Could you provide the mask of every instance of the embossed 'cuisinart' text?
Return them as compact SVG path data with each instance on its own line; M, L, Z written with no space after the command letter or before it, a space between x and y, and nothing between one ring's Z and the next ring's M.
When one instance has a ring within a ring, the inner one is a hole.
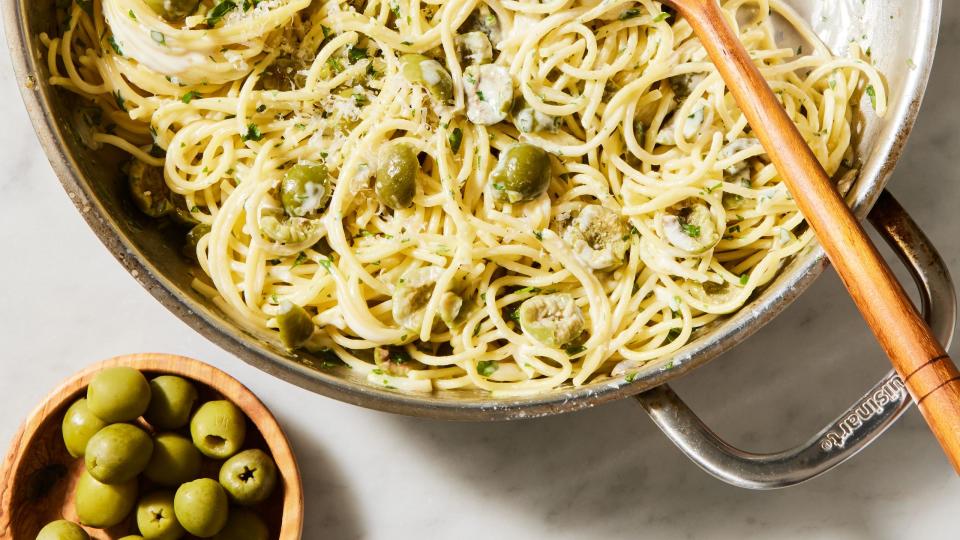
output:
M904 383L899 377L893 377L878 389L864 399L850 414L838 421L834 428L827 432L821 440L820 445L822 449L826 451L837 447L842 448L851 435L866 422L883 411L885 407L896 403L906 392Z

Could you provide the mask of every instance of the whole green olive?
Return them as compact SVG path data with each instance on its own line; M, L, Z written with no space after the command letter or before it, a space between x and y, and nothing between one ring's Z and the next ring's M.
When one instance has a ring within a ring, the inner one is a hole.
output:
M119 484L107 484L99 482L84 470L78 481L75 496L75 505L78 518L83 525L101 528L107 528L118 524L123 521L133 508L136 502L137 492L137 480Z
M248 506L260 503L267 499L274 490L277 479L276 465L271 457L260 449L249 449L235 455L226 461L222 466L219 473L219 482L226 490L232 501L243 506Z
M120 423L110 425L100 430L89 440L84 457L87 471L98 481L109 484L119 484L132 480L146 468L153 450L153 442L148 434L138 427L128 424Z
M175 516L174 505L174 493L170 491L157 491L146 496L139 501L136 512L137 527L146 540L177 540L183 536L185 531Z
M62 433L65 444L70 455L75 458L83 457L88 442L93 435L108 425L90 411L85 398L81 398L69 407L62 422Z
M380 148L375 186L375 192L379 201L383 204L395 210L408 208L412 204L416 189L416 180L420 167L416 151L412 145L400 142L393 142Z
M281 199L285 210L288 215L294 217L314 217L320 214L326 206L331 196L332 191L329 185L327 168L323 163L316 163L302 162L295 165L288 170L281 185Z
M144 0L149 7L160 16L169 21L176 21L181 20L195 12L201 0Z
M184 245L182 251L185 256L195 259L197 258L197 248L201 239L211 232L211 226L203 222L192 227L185 237Z
M89 540L89 536L78 524L65 520L58 520L45 525L38 534L35 540Z
M246 419L242 411L230 401L220 400L205 403L198 409L191 420L190 429L193 443L205 456L215 459L226 459L233 455L241 449L246 435Z
M453 103L453 80L449 72L438 61L423 55L415 54L406 54L400 57L402 75L410 82L423 85L438 102L448 105Z
M268 540L269 536L269 532L267 527L263 520L254 512L245 508L232 508L230 512L226 525L217 535L213 537L213 540Z
M125 422L134 420L141 416L146 411L150 401L151 393L150 387L146 379L138 370L128 367L114 367L104 369L94 376L87 388L87 406L93 414L108 423Z
M569 343L581 335L585 324L581 310L577 305L573 296L566 293L555 293L534 296L527 299L520 305L518 314L521 328L525 334L550 347L559 348Z
M513 203L528 201L535 199L545 192L549 185L551 177L551 164L549 154L540 147L527 143L519 143L501 152L498 163L489 177L498 199Z
M175 211L175 206L172 195L165 181L163 168L152 166L137 160L130 163L128 174L128 186L135 206L143 213L150 217L158 218Z
M148 382L151 390L151 399L144 417L156 430L171 430L178 429L188 424L190 419L190 414L197 399L197 391L191 383L182 377L169 375L161 375Z
M298 305L284 301L280 306L276 319L282 343L289 349L293 349L302 346L313 334L315 326L310 316L304 308Z
M201 470L202 460L200 452L188 438L176 433L160 433L154 439L154 449L149 462L143 474L146 478L161 486L174 487L198 477Z
M174 499L174 507L176 519L185 530L191 534L202 538L211 537L219 533L225 526L229 512L227 495L222 487L214 480L207 478L202 478L182 485L177 489Z

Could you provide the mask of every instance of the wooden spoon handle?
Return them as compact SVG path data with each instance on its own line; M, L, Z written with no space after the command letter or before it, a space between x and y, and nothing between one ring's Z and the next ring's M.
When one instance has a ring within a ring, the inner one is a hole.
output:
M936 340L886 263L871 242L728 24L716 0L668 0L690 24L711 58L814 232L856 304L900 375L957 472L960 473L960 373L941 345Z

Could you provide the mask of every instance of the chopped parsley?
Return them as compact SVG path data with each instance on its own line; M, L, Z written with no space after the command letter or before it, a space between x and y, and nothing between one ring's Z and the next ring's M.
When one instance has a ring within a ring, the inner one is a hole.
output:
M234 0L223 0L215 6L207 15L206 24L211 27L214 26L221 21L226 14L238 7Z
M188 104L194 99L200 98L202 96L196 91L189 91L181 97L181 101L186 104Z
M701 233L701 227L687 223L681 226L683 231L689 236L693 238L698 238Z
M150 32L151 39L159 44L166 46L166 35L161 32L155 30Z
M461 129L458 127L453 129L448 139L449 139L450 146L453 153L458 153L461 146L463 133Z
M292 269L307 261L307 257L305 253L301 251L298 254L291 267L291 269Z
M565 348L565 351L568 356L574 356L586 350L586 347L582 345L572 345Z
M106 40L115 53L120 56L125 56L119 44L113 36L109 36Z
M665 20L671 16L668 12L662 12L657 15L657 16L653 18L653 22L661 22Z
M744 273L740 276L740 280L739 281L741 286L745 286L748 283L749 279L749 274Z
M876 109L877 105L876 91L873 85L868 85L865 90L866 93L869 97L873 108Z
M625 377L626 382L631 383L638 377L639 373L637 372L632 372L628 374Z
M128 110L125 104L125 100L120 91L116 91L113 95L114 95L115 101L117 105L122 111L127 112Z
M245 141L260 141L263 137L263 136L259 128L256 124L251 123L247 127L247 132L243 135L242 140Z
M361 47L351 46L348 51L348 58L351 63L355 63L362 59L368 58L368 54L367 50Z
M632 18L639 17L643 13L641 9L636 8L632 8L626 10L619 15L619 20L627 20Z
M478 362L477 366L477 370L480 375L487 377L491 376L498 368L498 362L491 360L487 361L482 361Z

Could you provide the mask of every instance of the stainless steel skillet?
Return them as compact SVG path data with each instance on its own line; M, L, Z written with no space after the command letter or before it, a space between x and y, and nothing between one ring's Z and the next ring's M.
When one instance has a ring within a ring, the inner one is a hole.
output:
M70 122L76 100L48 85L45 55L38 38L39 32L55 33L55 0L9 0L2 5L7 37L21 91L39 138L62 184L95 233L131 274L165 306L203 335L264 371L321 394L374 409L441 419L500 420L534 417L577 410L634 394L657 424L694 461L721 479L744 487L769 488L795 484L822 473L856 453L888 427L910 403L902 383L891 373L804 446L773 455L754 455L732 448L705 427L665 383L724 353L776 316L818 276L826 265L822 251L814 245L796 257L773 282L739 312L700 330L692 341L672 357L646 366L630 383L618 377L577 388L568 387L535 397L495 400L481 393L441 392L429 395L404 394L370 385L344 368L324 368L320 358L292 357L267 336L236 324L190 288L191 269L179 253L179 242L138 214L126 199L116 153L95 153L78 143ZM864 166L848 200L861 218L877 203L870 220L888 238L919 281L925 314L942 343L949 343L956 315L953 286L942 260L916 226L883 188L902 150L917 113L933 59L940 14L940 0L791 0L787 1L810 21L828 44L840 50L850 39L863 39L870 46L873 59L887 78L891 99L888 116L877 120L866 106L858 123L857 152Z

